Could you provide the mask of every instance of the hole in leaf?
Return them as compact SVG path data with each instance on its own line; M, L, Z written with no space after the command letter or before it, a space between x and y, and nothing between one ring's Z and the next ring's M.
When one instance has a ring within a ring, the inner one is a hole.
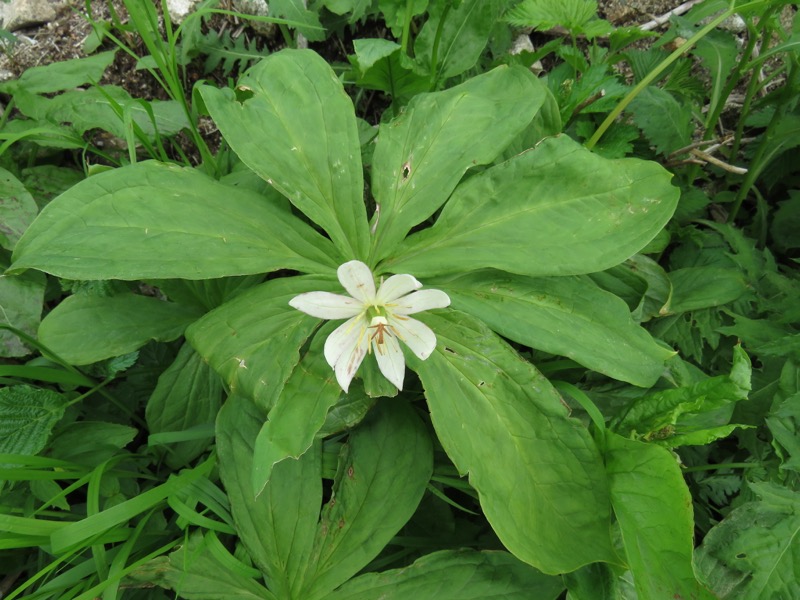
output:
M410 162L405 162L402 168L402 178L404 181L407 180L411 173L411 167Z
M243 104L248 100L253 97L254 94L252 90L246 87L242 86L235 89L235 98L238 103Z

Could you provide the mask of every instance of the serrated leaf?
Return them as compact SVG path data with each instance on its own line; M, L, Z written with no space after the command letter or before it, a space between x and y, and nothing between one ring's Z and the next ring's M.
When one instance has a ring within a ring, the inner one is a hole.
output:
M468 179L455 190L433 227L409 236L392 256L378 268L388 272L408 272L418 276L447 275L484 268L492 268L529 276L566 275L583 274L608 268L630 257L656 236L674 212L679 192L670 182L672 176L657 164L636 159L605 160L566 136L544 139L537 147Z
M417 315L437 334L438 347L425 362L409 357L424 386L433 424L444 448L461 474L468 474L471 485L477 490L484 513L501 541L514 555L544 572L553 574L567 572L596 561L616 561L609 537L610 508L607 485L599 453L586 429L576 420L570 418L560 396L543 376L479 321L463 313L448 310Z
M479 318L502 336L524 345L568 357L583 365L611 376L644 387L652 386L664 371L664 361L674 353L656 344L646 331L634 323L624 302L612 294L604 291L585 278L571 277L534 279L487 270L464 275L452 280L433 284L450 295L453 308L467 312Z
M167 278L202 279L267 272L283 267L315 272L332 271L339 263L338 254L327 240L293 215L271 204L261 195L219 183L195 170L152 161L148 161L98 174L81 182L50 203L27 230L15 248L13 271L34 268L68 279L118 279Z
M45 446L53 428L63 416L66 405L65 399L59 394L49 390L25 385L16 385L0 389L0 453L32 456L41 451Z
M620 527L625 550L639 598L691 598L699 600L711 600L715 597L699 584L695 578L692 567L693 532L694 526L691 504L692 499L675 458L667 449L624 438L609 432L606 436L607 447L605 461L610 483L612 505Z
M648 86L634 100L629 107L636 125L641 128L644 134L661 154L666 155L688 145L691 141L694 129L691 110L687 105L681 104L668 92L653 86Z
M179 305L162 301L155 298L131 294L122 294L109 297L78 295L68 297L47 315L39 327L39 340L46 346L70 364L84 365L132 352L152 340L161 341L171 341L180 336L188 324L196 320L200 313Z
M350 580L326 598L326 600L405 600L411 598L418 600L530 600L555 600L562 593L564 586L559 577L544 575L505 552L465 550L446 550L427 554L406 567L375 573L367 573Z
M199 89L207 108L226 140L245 164L283 194L313 221L327 231L337 248L348 258L366 258L369 234L363 195L363 178L359 140L353 105L330 66L313 51L287 50L269 56L251 69L240 79L237 91L204 86Z

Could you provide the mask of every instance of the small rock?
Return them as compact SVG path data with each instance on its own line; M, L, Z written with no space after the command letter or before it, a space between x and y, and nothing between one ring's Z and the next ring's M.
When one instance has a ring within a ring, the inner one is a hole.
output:
M510 50L509 53L513 55L521 54L523 52L535 52L535 48L528 33L522 33L514 41ZM535 74L540 74L544 70L541 61L539 59L530 66L530 70Z
M12 31L48 22L53 20L57 17L55 7L47 0L12 0L8 3L0 2L0 20L4 29Z
M235 10L247 15L267 17L270 15L269 7L266 0L234 0L233 5ZM262 35L269 36L273 35L276 27L274 23L252 20L248 22L254 30Z
M201 0L167 0L167 8L170 19L174 24L178 24L182 23L186 16L194 11L196 6Z

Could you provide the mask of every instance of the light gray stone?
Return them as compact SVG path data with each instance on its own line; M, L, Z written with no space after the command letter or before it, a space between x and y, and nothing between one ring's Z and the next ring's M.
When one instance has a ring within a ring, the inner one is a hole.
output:
M266 17L270 15L269 7L266 0L234 0L233 4L234 10L249 15ZM266 36L271 36L274 32L276 27L274 23L251 20L249 22L253 29L259 33Z
M167 8L170 19L173 23L178 24L182 23L186 16L193 12L201 0L167 0Z
M0 18L3 28L9 31L13 31L24 28L42 24L56 19L56 11L55 6L46 0L11 0L11 3L0 2Z

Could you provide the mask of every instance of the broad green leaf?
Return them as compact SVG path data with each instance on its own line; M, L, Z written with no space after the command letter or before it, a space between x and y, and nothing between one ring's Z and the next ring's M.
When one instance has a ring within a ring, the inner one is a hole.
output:
M100 80L105 70L114 61L115 51L108 51L84 58L62 61L43 66L38 66L27 69L18 79L0 84L0 91L13 94L16 90L24 90L30 93L50 93L74 88L85 84L96 83Z
M189 539L187 544L167 557L162 556L146 563L134 571L129 577L139 585L156 586L173 590L182 598L190 600L276 600L275 596L255 580L260 575L258 571L239 562L216 538L212 532L202 533L196 530Z
M696 557L697 568L703 579L722 600L777 600L800 597L800 561L796 560L800 552L800 493L771 483L749 484L762 499L740 505L732 511L706 535Z
M433 3L429 16L414 43L414 55L417 61L431 73L432 83L463 73L475 65L488 42L489 38L503 7L499 0L463 0L458 3L445 2Z
M49 390L25 385L16 385L0 389L0 454L35 455L45 447L53 427L63 416L66 405L65 399L61 395Z
M22 170L21 177L22 182L32 195L40 210L55 197L85 179L83 172L75 169L50 165L36 165Z
M382 266L384 271L413 273L417 277L465 272L487 267L530 276L583 274L606 269L630 257L656 236L672 215L680 192L670 184L671 175L658 164L634 159L608 160L595 155L566 136L546 139L533 149L470 178L456 189L433 227L410 236Z
M184 344L173 362L159 377L157 385L147 403L145 414L149 433L178 432L197 426L214 422L221 404L222 394L222 384L218 377L207 364L188 344ZM178 468L187 464L202 453L210 443L210 439L182 442L170 446L164 461L173 468Z
M748 291L748 285L745 277L739 270L713 267L688 267L669 272L669 277L673 291L672 298L664 314L674 314L727 304L737 299Z
M23 233L34 219L38 210L34 199L22 183L11 173L0 167L0 247L12 250Z
M412 365L423 383L434 427L443 446L461 474L469 474L469 481L478 492L485 515L502 542L514 555L544 572L554 574L571 571L595 561L616 561L609 536L610 510L608 487L599 453L586 429L576 420L571 418L559 395L544 377L478 320L453 310L420 313L419 318L433 329L439 341L436 351L425 361L413 360Z
M610 485L612 505L620 527L625 550L639 598L687 598L711 600L715 597L697 582L692 569L693 529L692 499L676 459L667 448L627 439L608 431L605 463Z
M607 563L593 563L571 573L564 574L563 578L568 591L567 599L572 600L618 600L626 597L619 588L619 579Z
M49 445L49 454L58 459L88 466L95 467L119 454L119 450L123 448L136 437L138 429L121 424L89 420L74 422L60 429Z
M316 435L325 423L328 411L337 401L342 393L334 374L323 354L323 347L326 337L338 323L327 325L316 334L307 352L297 365L284 386L255 441L255 453L259 458L252 473L253 493L258 495L268 483L274 464L287 459L297 459L310 448Z
M614 295L599 288L588 278L570 277L530 278L487 270L468 274L433 285L449 294L453 307L479 318L502 336L524 345L567 357L587 367L615 378L645 387L652 386L664 371L664 361L675 353L659 346L647 332L633 321L625 303Z
M645 322L657 316L663 316L672 294L672 284L666 271L654 260L638 253L623 263L605 271L589 275L599 286L625 300L631 308L634 319L638 322Z
M34 338L39 325L46 286L46 278L43 273L33 272L15 276L0 275L0 325L8 325L20 330ZM19 357L28 355L31 351L18 336L9 330L0 328L0 357ZM0 268L6 266L3 256L0 256Z
M264 573L271 591L279 598L290 598L292 588L301 584L304 572L307 567L317 525L322 498L320 444L316 444L298 460L286 460L275 466L270 481L257 499L252 492L251 475L253 468L255 439L267 415L250 401L233 394L220 411L217 422L217 448L219 455L220 473L231 503L231 508L240 538L257 567Z
M343 15L350 12L348 23L353 24L360 20L372 3L371 0L323 0L323 5L336 15Z
M433 467L433 453L430 435L420 419L409 405L400 401L385 401L378 404L352 433L340 453L331 499L323 508L306 578L307 583L302 590L295 589L295 597L309 599L322 598L356 574L378 555L414 513L430 479Z
M244 163L278 190L311 219L327 231L337 248L349 259L366 257L369 234L363 195L363 180L358 133L353 105L329 65L314 52L293 50L275 53L260 62L243 76L236 91L208 86L201 87L200 92L210 113L226 140Z
M174 135L190 125L184 109L178 101L148 101L132 98L128 92L117 86L97 86L89 89L66 92L51 99L20 91L17 95L21 112L32 119L45 119L58 123L70 123L80 135L92 129L99 128L123 140L126 136L126 117L137 125L149 139L154 139L156 132L162 136ZM148 108L152 113L155 123L148 112Z
M298 294L317 290L337 292L341 289L337 281L317 277L292 277L271 280L250 290L206 315L187 329L186 337L195 349L224 380L232 392L248 397L266 410L271 409L287 380L300 359L299 349L317 326L320 321L288 306L289 301Z
M693 50L693 54L698 57L709 72L712 84L709 96L709 115L714 112L718 103L725 100L722 96L723 87L739 59L739 48L737 44L737 40L732 33L718 29L714 29L698 40L696 46ZM690 37L695 32L688 32Z
M151 340L162 341L171 341L182 335L187 325L197 319L199 313L176 304L162 301L155 298L131 294L122 294L109 297L82 295L74 295L65 299L44 318L39 328L39 341L70 364L83 365L133 352Z
M749 357L738 345L734 351L734 361L730 375L705 378L698 382L687 386L651 392L637 399L621 414L612 421L612 429L625 436L637 435L649 439L657 439L671 447L674 435L676 443L685 443L691 439L703 439L704 434L712 439L715 434L701 432L718 428L729 424L736 402L747 399L751 384L751 367ZM701 437L683 437L687 434L697 434Z
M467 169L492 162L532 119L545 99L544 86L528 71L521 67L499 67L446 91L415 96L401 116L381 126L373 159L372 190L378 207L372 223L376 230L373 255L377 260L388 256L411 228L431 216L446 200Z
M367 573L352 579L326 598L326 600L401 600L411 599L420 600L556 600L565 588L560 578L542 574L505 552L465 550L445 550L425 555L409 566L379 573Z
M193 169L149 161L92 176L72 188L48 205L25 233L15 248L13 270L35 268L61 277L75 279L114 279L167 278L203 279L233 275L261 273L283 268L320 272L334 269L340 262L338 255L327 240L292 215L272 205L259 195L221 184Z

